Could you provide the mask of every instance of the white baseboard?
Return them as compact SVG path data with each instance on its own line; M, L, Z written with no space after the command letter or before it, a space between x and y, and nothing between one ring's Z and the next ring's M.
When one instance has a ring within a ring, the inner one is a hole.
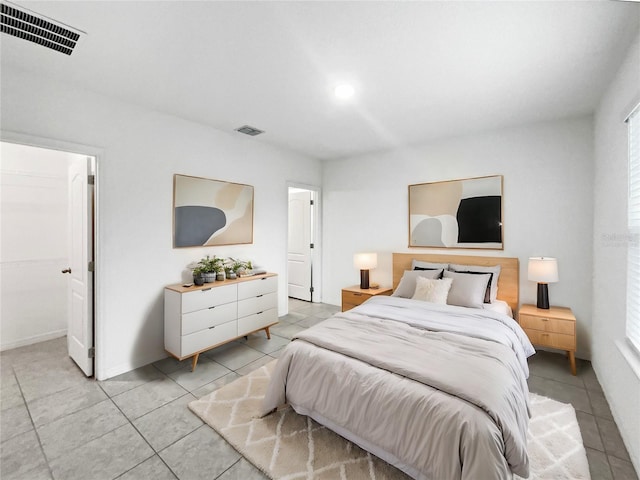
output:
M10 350L12 349L30 345L66 336L67 334L67 329L63 329L22 339L6 343L2 343L0 346L0 351Z
M158 361L168 357L169 356L166 351L162 350L152 354L150 354L136 358L130 362L124 363L107 369L96 371L96 379L102 381L136 369Z

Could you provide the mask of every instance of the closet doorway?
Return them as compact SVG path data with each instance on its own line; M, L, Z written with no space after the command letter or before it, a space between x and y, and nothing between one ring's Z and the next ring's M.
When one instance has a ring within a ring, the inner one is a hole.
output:
M320 302L321 298L318 286L320 282L319 267L319 226L318 203L319 191L310 187L288 186L288 244L287 261L288 297L311 302Z
M0 171L2 188L0 265L2 278L0 296L2 305L1 350L14 348L66 336L69 355L87 376L94 375L94 282L95 182L96 160L94 156L26 145L2 140L0 144Z

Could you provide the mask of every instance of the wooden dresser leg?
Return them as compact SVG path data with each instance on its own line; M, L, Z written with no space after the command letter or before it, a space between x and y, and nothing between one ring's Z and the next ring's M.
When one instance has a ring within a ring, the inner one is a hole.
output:
M192 361L192 367L191 371L194 372L199 358L199 353L196 353L193 358Z
M571 371L572 375L576 376L577 372L576 371L575 352L571 351L568 351L568 354L570 363Z
M270 334L269 327L265 327L265 329L264 329L266 333L267 339L270 339L271 338Z

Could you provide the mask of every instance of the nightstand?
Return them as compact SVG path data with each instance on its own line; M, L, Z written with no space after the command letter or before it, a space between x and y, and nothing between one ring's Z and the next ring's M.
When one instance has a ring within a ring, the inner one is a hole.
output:
M576 319L570 308L562 307L551 307L548 309L539 309L534 305L523 305L520 309L518 315L518 319L520 326L524 329L532 344L540 346L563 350L567 352L570 363L571 373L576 376L575 352L576 348Z
M376 289L372 288L366 289L361 289L358 285L345 288L342 289L342 310L343 312L351 309L361 304L373 296L380 295L390 296L393 290L394 289L381 287Z

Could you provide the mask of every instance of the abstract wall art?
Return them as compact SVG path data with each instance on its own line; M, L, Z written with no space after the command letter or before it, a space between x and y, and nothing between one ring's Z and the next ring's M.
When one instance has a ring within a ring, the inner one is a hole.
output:
M253 242L253 214L254 192L253 186L197 177L174 174L174 203L173 207L174 248L240 244L248 244Z
M503 175L482 177L409 185L409 247L421 247L503 249L503 224L502 219Z

